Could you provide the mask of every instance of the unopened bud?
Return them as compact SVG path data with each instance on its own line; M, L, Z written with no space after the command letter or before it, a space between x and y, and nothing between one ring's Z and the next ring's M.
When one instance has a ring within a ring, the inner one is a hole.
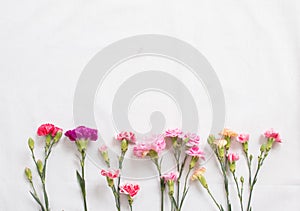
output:
M266 150L266 145L264 144L262 144L260 148L260 151L263 152Z
M62 136L62 131L58 131L53 139L54 143L57 143L59 141Z
M41 175L43 172L43 164L41 160L38 160L37 163L38 170Z
M31 169L26 167L25 170L25 174L28 180L31 181L32 181L32 174Z
M28 145L31 151L34 149L34 144L35 144L33 139L31 138L29 138L28 141Z
M243 183L244 183L244 177L242 175L240 178L240 182Z
M208 185L204 176L202 175L198 177L198 179L202 186L206 189L208 188Z

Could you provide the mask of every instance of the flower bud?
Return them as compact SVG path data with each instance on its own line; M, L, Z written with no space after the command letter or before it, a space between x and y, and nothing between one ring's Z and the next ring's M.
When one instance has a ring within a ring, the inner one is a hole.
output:
M29 138L28 141L28 145L31 151L34 149L34 144L35 144L33 139L31 138Z
M59 141L62 136L62 131L58 131L53 139L54 143L57 143Z
M243 183L244 183L244 177L242 175L240 178L240 182Z
M264 144L262 144L260 148L260 151L263 152L266 150L266 145Z
M46 146L48 149L51 143L52 137L51 135L46 135L46 142L45 140L46 144Z
M251 153L249 157L250 161L250 163L253 159L253 155Z
M128 141L125 139L124 138L121 142L121 150L123 153L127 151L128 149Z
M231 162L230 164L229 162L229 167L231 172L234 173L236 168L235 162Z
M174 194L174 181L170 180L167 182L169 190L169 194L172 195Z
M31 183L32 180L32 174L31 169L26 167L25 170L25 174L27 178Z
M198 177L198 179L202 186L206 189L208 188L208 185L204 176L202 175Z
M243 144L242 142L243 148L243 150L246 154L248 151L248 142L244 142Z
M210 135L207 140L207 141L211 146L215 141L215 137L212 135Z
M191 169L194 168L196 164L199 159L199 157L195 156L193 156L189 165L190 170Z
M38 170L41 175L43 172L43 164L41 160L38 160L37 163Z

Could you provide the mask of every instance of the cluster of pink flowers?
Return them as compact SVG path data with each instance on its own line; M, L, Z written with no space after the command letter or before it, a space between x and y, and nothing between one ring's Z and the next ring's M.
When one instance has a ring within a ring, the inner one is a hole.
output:
M164 136L167 137L171 138L182 137L183 133L179 128L174 128L176 129L169 129L165 132Z

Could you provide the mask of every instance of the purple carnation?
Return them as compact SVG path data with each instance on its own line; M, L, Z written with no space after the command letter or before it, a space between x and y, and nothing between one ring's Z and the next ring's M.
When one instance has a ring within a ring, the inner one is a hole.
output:
M83 126L80 126L72 130L68 130L65 134L71 141L74 141L82 139L86 140L95 141L96 141L98 137L97 133L97 129L94 129Z

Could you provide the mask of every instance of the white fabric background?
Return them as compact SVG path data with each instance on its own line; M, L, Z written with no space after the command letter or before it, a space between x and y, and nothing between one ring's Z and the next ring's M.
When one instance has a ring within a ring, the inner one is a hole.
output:
M95 1L36 1L32 0L22 1L13 0L0 2L0 82L1 98L0 105L1 137L0 210L38 210L28 192L29 186L25 181L23 170L25 166L33 166L27 147L27 138L34 135L36 129L41 123L52 122L66 129L74 128L72 113L73 96L77 81L84 67L93 55L112 42L134 35L150 33L169 35L185 41L191 44L203 53L215 70L223 86L226 103L226 125L237 130L251 133L252 137L250 150L257 155L259 144L255 141L266 128L273 127L281 132L283 139L282 145L273 150L260 175L253 198L253 210L300 210L300 203L298 199L300 192L299 164L300 154L300 129L299 91L300 85L300 46L299 42L300 24L300 3L296 1L267 0L263 1L216 1L152 1ZM47 184L52 210L82 210L81 194L75 176L78 158L74 155L75 147L64 139L55 149L49 161ZM110 191L95 165L87 161L87 179L89 210L114 210L114 202ZM134 203L134 210L158 210L159 190L155 180L138 181L143 188ZM216 210L208 196L198 184L193 184L185 205L185 210ZM224 202L221 178L216 172L213 160L206 164L208 182L218 198ZM235 208L239 205L233 202ZM202 137L204 143L206 138Z

